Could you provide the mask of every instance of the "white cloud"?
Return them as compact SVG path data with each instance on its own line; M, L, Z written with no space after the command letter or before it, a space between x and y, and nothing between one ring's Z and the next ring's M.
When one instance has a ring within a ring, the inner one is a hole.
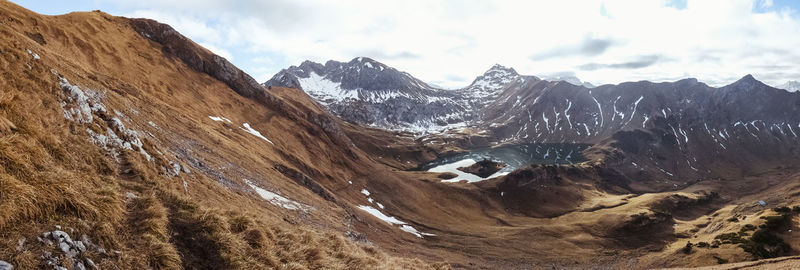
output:
M200 43L198 44L205 48L218 55L223 57L229 61L233 62L235 60L234 59L231 53L225 49L219 48L214 45L212 45L208 43Z
M729 83L748 73L775 85L800 76L800 25L796 12L789 7L778 7L770 0L687 0L685 8L676 8L665 0L508 1L363 1L359 0L325 1L302 0L246 1L189 1L121 0L114 3L131 11L128 15L153 18L168 23L200 44L226 57L261 81L283 68L308 60L323 62L330 59L345 61L358 56L369 56L428 81L447 87L462 87L495 63L513 66L522 74L546 74L573 71L579 78L597 84L647 79L655 81L694 77L714 85Z

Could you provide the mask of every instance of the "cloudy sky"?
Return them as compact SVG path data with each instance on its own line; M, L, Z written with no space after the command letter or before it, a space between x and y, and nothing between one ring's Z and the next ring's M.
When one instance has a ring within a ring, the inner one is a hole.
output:
M725 85L749 73L768 84L777 85L789 80L800 80L800 1L790 0L617 0L541 1L416 0L398 1L354 0L264 0L11 0L16 3L40 13L52 15L79 10L101 10L115 15L152 18L169 24L198 43L227 58L261 82L265 81L281 69L308 60L319 62L330 60L348 61L359 56L367 56L409 73L423 80L449 88L463 87L495 63L513 67L522 74L543 76L572 75L595 84L614 83L635 80L670 81L692 76L712 85Z

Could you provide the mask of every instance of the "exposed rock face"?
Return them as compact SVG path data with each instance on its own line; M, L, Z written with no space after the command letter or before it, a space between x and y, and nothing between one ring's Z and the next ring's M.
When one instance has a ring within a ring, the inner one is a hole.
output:
M559 77L554 81L519 75L514 69L496 65L477 78L467 87L457 90L441 90L433 88L410 76L367 58L357 58L347 63L330 61L324 65L308 61L280 72L267 85L299 86L337 115L349 121L383 128L438 133L450 127L469 128L471 146L484 146L503 143L586 143L609 146L589 149L604 157L601 162L621 172L658 180L658 184L632 185L635 190L658 190L692 183L681 179L696 179L723 174L726 169L712 164L721 157L741 168L751 168L800 156L800 150L796 146L800 141L800 93L783 91L766 85L749 75L727 86L715 88L691 78L669 83L632 82L588 88L575 78ZM482 144L475 145L473 140L477 135L484 139Z
M405 72L400 71L368 58L360 57L347 62L329 61L323 64L306 61L299 66L293 66L278 73L263 85L300 88L325 106L333 113L348 121L388 129L421 132L432 132L462 126L473 117L466 99L454 91L438 89L431 86Z
M171 26L149 19L130 19L130 23L133 29L146 38L160 44L165 54L175 56L193 69L207 74L225 83L240 95L256 100L280 112L286 117L292 120L304 119L319 125L325 133L338 142L347 145L351 143L342 130L329 115L312 113L304 114L291 109L284 101L273 96L261 85L256 82L252 77L235 66L224 58L215 54L200 46L176 31Z
M800 155L795 146L800 139L800 93L791 93L767 86L748 75L726 87L714 88L690 78L671 83L634 82L602 86L592 89L561 82L540 81L507 90L483 111L480 128L488 131L496 142L569 142L596 143L608 141L626 152L625 158L604 161L617 163L627 171L632 173L644 170L656 172L652 176L669 182L684 178L704 177L718 172L710 164L721 158L744 167L754 166L752 158L759 162L779 161ZM644 133L628 133L641 129Z
M483 74L479 76L468 86L459 90L458 92L469 99L471 104L477 109L481 108L498 97L502 93L505 88L509 87L513 84L518 84L530 79L539 80L531 76L522 77L512 68L505 67L497 63Z
M165 53L176 56L184 62L190 67L201 72L206 73L219 80L225 83L240 94L247 97L254 97L266 94L264 90L253 78L236 67L227 60L222 57L212 53L198 45L175 30L171 26L149 19L131 19L130 22L132 27L140 34L146 38L161 44Z
M486 159L469 166L457 168L458 170L485 178L490 176L495 173L499 171L506 166L505 164Z
M480 116L484 114L483 109L500 98L503 93L517 89L523 89L525 85L542 81L537 77L520 75L514 69L497 64L475 79L469 86L455 90L445 90L433 87L408 74L366 57L359 57L347 62L328 61L324 65L306 60L298 66L292 66L279 72L263 85L298 88L302 89L338 116L348 121L391 130L402 130L421 133L435 133L481 123ZM593 86L582 82L574 77L562 78L573 84Z
M60 230L53 230L55 231L45 232L39 238L39 242L49 247L55 247L56 253L45 251L40 257L45 265L53 267L56 269L66 269L65 260L68 259L73 263L73 269L97 269L95 263L90 259L85 257L84 252L90 251L99 254L105 255L106 251L92 242L86 235L82 235L80 240L73 240L68 233ZM0 270L4 269L1 261L0 263Z

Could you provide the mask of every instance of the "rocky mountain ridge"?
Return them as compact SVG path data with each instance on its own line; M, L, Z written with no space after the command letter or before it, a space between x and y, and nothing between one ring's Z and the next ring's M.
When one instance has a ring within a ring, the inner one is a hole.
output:
M440 137L463 137L467 148L505 144L558 143L581 143L598 144L615 141L620 145L639 145L623 148L632 152L618 162L621 170L637 171L645 167L660 173L651 177L663 180L660 189L670 185L685 185L689 182L678 183L676 179L718 176L711 166L703 167L721 156L743 168L752 167L748 160L734 157L756 153L764 162L800 155L795 146L800 140L800 94L787 92L769 86L748 75L729 85L717 88L709 86L695 79L686 79L674 82L654 83L646 81L632 82L589 88L564 81L546 81L533 76L520 76L513 68L495 65L465 88L454 90L441 90L426 88L432 93L441 92L451 94L450 99L458 102L462 122L446 122L450 125L436 126L435 121L424 123L420 130L432 131L428 137L434 140ZM348 103L327 104L331 111L347 121L353 120L341 111L347 111ZM301 85L306 92L313 92L314 84ZM380 106L380 101L372 100L372 106ZM437 119L437 115L431 114L425 119ZM378 85L372 84L369 89L381 89ZM364 102L354 98L349 104ZM376 115L387 115L392 111L384 111Z

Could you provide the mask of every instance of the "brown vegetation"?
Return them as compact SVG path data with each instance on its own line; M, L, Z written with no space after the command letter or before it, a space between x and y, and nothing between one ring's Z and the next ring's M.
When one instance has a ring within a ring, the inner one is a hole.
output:
M672 185L634 181L614 166L625 159L624 152L605 142L585 151L591 161L573 165L527 167L501 178L475 183L441 183L438 174L404 170L457 149L458 139L441 138L425 141L401 134L359 127L338 121L299 90L274 87L268 90L253 85L246 75L222 62L205 67L217 57L181 36L142 37L130 20L98 12L40 16L8 2L1 2L0 15L0 185L0 258L22 269L40 268L45 251L61 257L67 267L80 260L90 259L102 268L327 269L405 269L458 268L615 267L692 266L716 264L718 258L735 262L749 259L740 248L693 248L689 255L679 252L687 243L712 242L715 235L738 231L737 223L724 221L734 215L746 225L766 213L753 201L792 202L793 196L762 198L772 194L798 194L800 176L785 173L784 169L767 168L739 178L706 180L671 191ZM94 93L106 110L93 110L91 121L72 121L65 118L76 99L59 83L62 78L79 88ZM37 237L58 227L76 239L84 235L99 247L70 258ZM363 212L356 206L371 206L428 234L421 238ZM293 209L261 197L251 185L301 205ZM110 136L110 130L128 145L102 144L98 134ZM154 33L168 28L150 21L132 21ZM796 232L776 233L797 250ZM245 131L245 122L271 142ZM219 122L209 116L226 118Z

